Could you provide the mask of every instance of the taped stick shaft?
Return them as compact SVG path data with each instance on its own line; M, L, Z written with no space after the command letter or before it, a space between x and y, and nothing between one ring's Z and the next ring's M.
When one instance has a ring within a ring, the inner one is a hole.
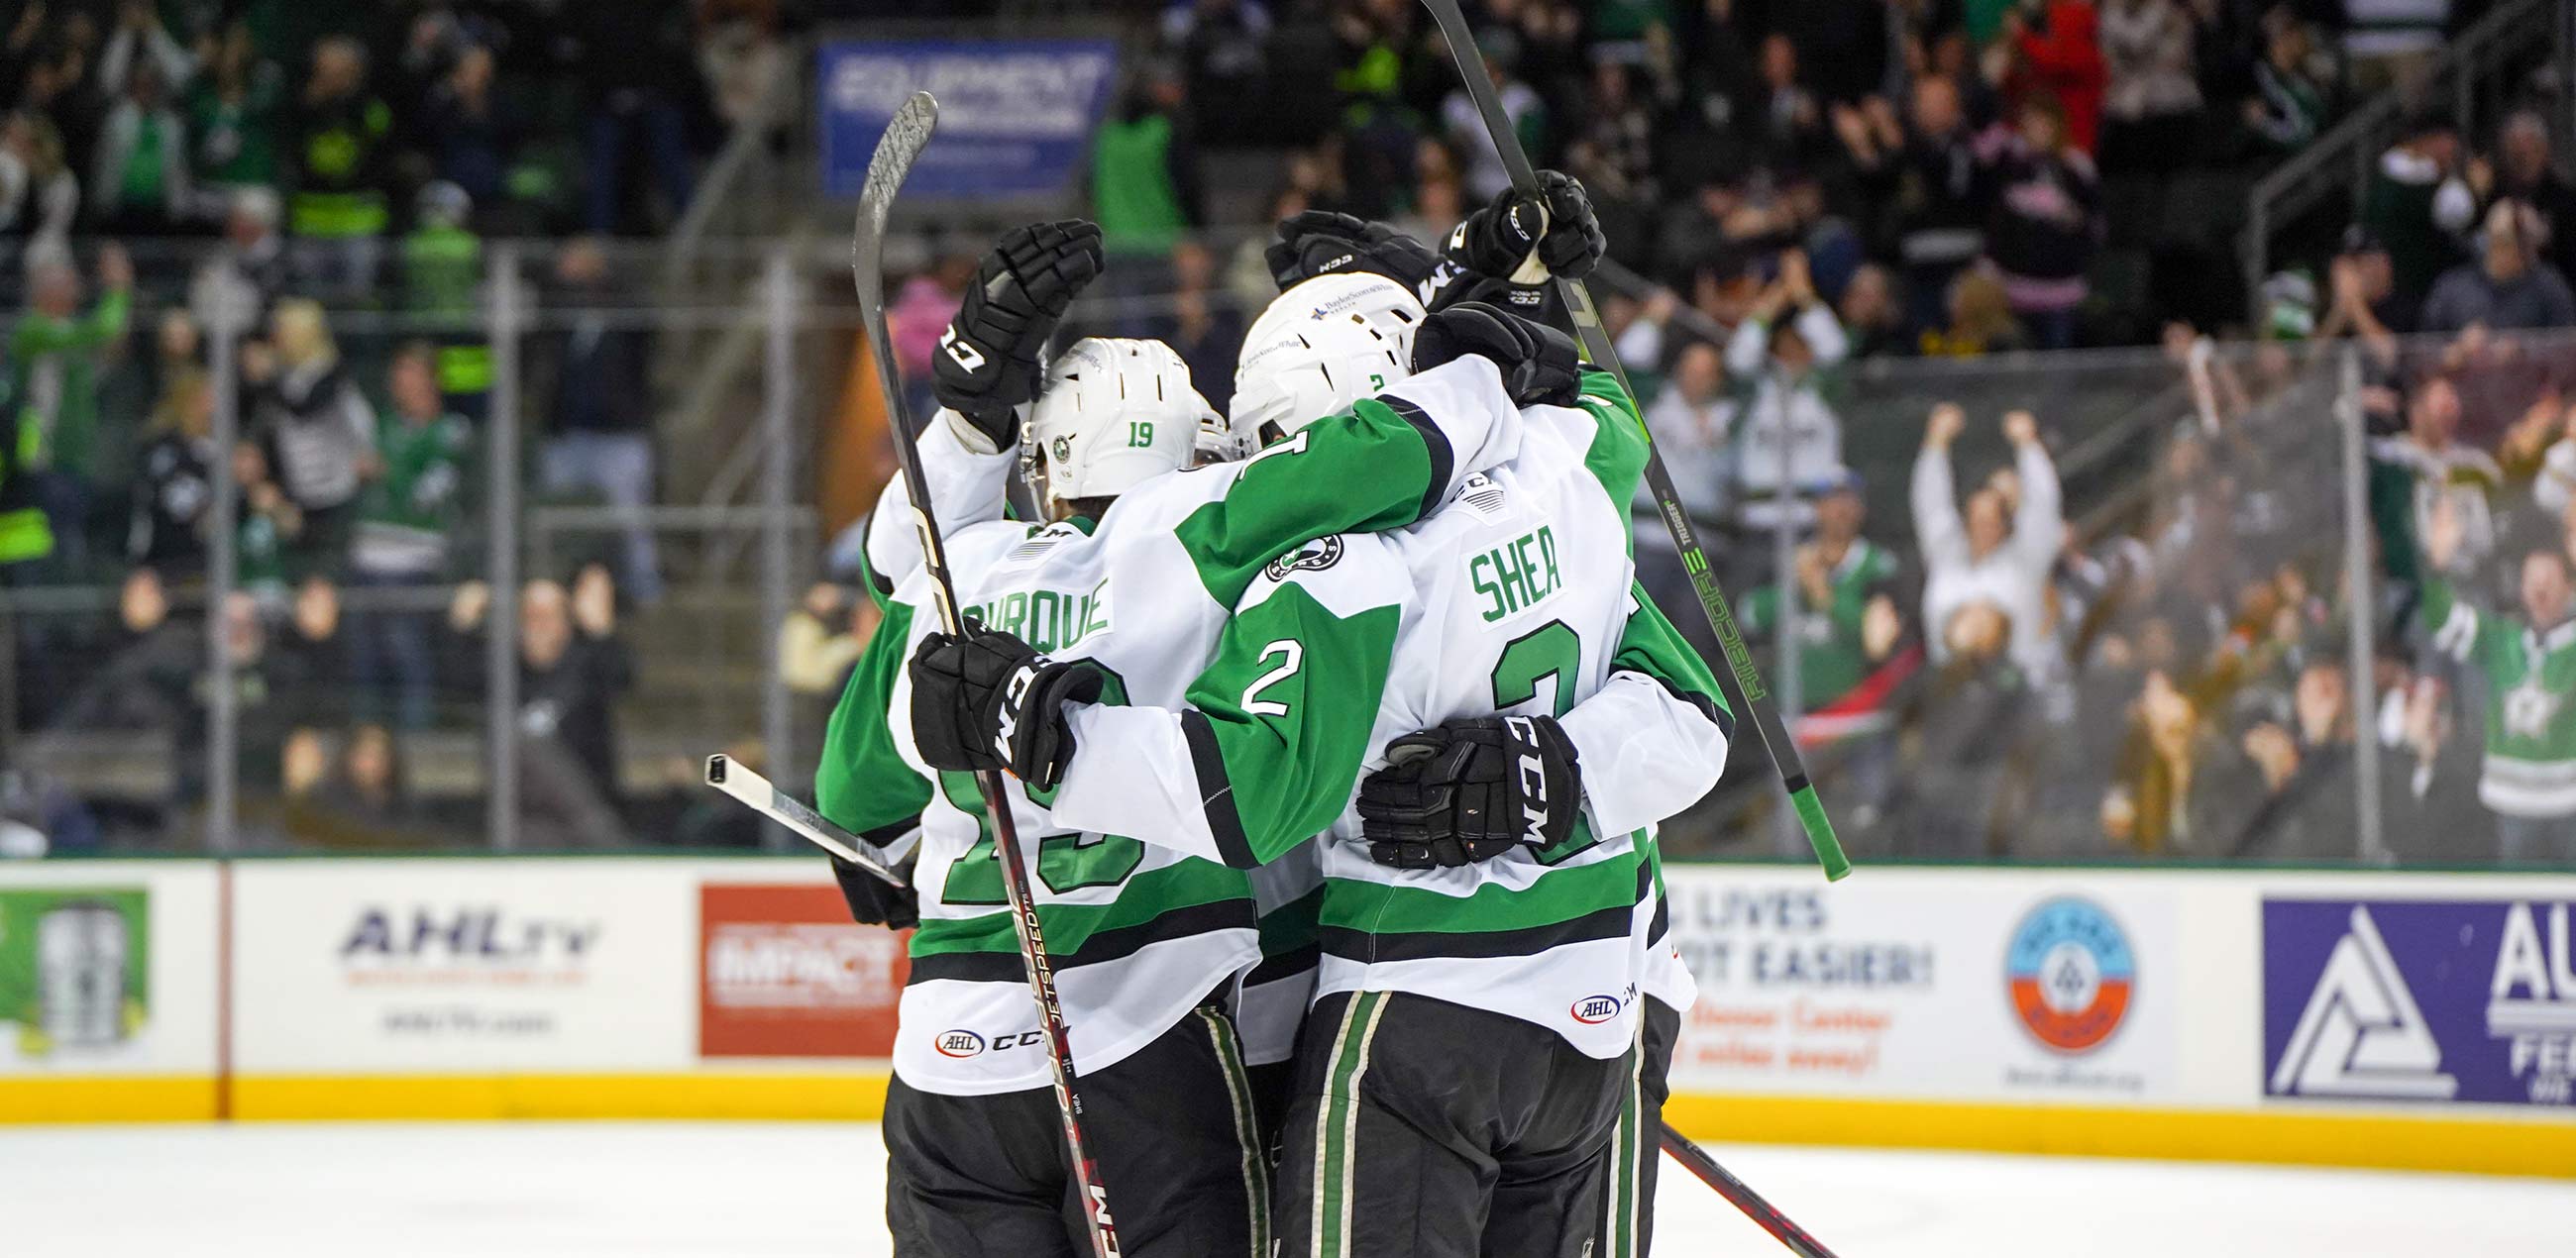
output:
M929 92L915 92L890 122L871 161L858 208L852 246L852 276L898 458L942 626L949 634L963 634L963 621L902 390L896 377L884 305L882 246L892 202L912 164L936 127L937 103ZM988 771L975 774L1000 866L1014 932L1038 1014L1052 1072L1056 1101L1095 1258L1120 1258L1120 1245L1100 1168L1082 1132L1083 1105L1069 1039L1016 822L999 773Z
M705 783L788 829L835 856L897 887L908 886L908 881L894 869L881 849L831 822L805 803L781 790L763 776L720 753L707 758Z

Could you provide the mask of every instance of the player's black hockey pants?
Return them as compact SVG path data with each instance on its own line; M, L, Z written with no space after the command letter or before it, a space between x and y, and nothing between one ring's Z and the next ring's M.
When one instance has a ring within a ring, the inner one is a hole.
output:
M1653 1211L1659 1166L1663 1106L1669 1094L1669 1071L1682 1014L1660 1000L1646 998L1641 1005L1642 1050L1636 1057L1634 1078L1624 1081L1616 1135L1606 1153L1603 1193L1605 1216L1597 1258L1647 1258L1653 1237Z
M1123 1254L1131 1258L1269 1258L1267 1168L1232 1023L1218 1007L1201 1006L1147 1047L1104 1069L1080 1073L1085 1138L1101 1167ZM921 1092L897 1077L889 1086L883 1125L889 1160L887 1215L898 1258L1090 1258L1091 1248L1056 1105L1049 1087L980 1097Z
M1402 993L1338 993L1321 999L1304 1023L1279 1175L1277 1214L1284 1258L1579 1258L1595 1248L1603 1218L1602 1183L1623 1097L1634 1077L1630 1059L1591 1059L1547 1029L1511 1017Z

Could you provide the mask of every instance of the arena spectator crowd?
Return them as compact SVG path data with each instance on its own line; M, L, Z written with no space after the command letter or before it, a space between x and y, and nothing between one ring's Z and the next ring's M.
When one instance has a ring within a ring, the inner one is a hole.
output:
M757 119L782 54L780 6L760 0L642 0L614 5L426 0L334 6L259 0L26 0L0 21L0 299L10 306L0 362L0 589L11 594L4 810L45 816L54 849L185 841L206 803L213 642L231 661L243 829L256 842L382 846L475 834L482 814L470 792L414 793L410 760L480 731L487 655L478 638L493 594L479 582L491 350L481 330L488 238L550 238L528 282L554 308L587 312L531 340L527 491L541 499L640 508L655 496L646 334L614 313L635 299L606 263L612 241L663 233L687 210L702 164L733 123ZM614 701L633 684L617 610L661 597L660 558L639 522L605 549L526 582L518 599L520 735L525 821L539 845L622 844L657 803L621 783ZM147 785L83 795L48 776L45 740L138 736ZM219 469L238 485L231 536L213 536ZM230 553L233 594L212 599L208 571L218 548ZM220 385L234 389L235 440L217 443Z
M1606 287L1605 313L1657 439L1767 665L1794 668L1799 736L1856 854L1976 858L2353 859L2366 763L2394 860L2576 860L2576 295L2576 183L2524 84L2465 126L2418 91L2427 52L2485 8L2474 0L1487 0L1467 6L1521 139L1588 185L1631 286ZM473 842L495 600L514 610L522 841L531 848L758 841L747 818L639 772L621 714L639 678L638 612L665 598L668 559L640 524L496 590L482 580L483 492L494 457L516 458L528 495L635 510L658 499L657 335L613 252L678 220L726 126L754 122L803 22L907 14L875 0L424 0L340 9L270 0L29 0L0 26L0 596L36 598L10 624L12 747L61 736L150 747L150 788L86 792L24 757L0 768L0 808L63 850L180 843L206 804L215 644L229 660L244 831L260 844L345 848ZM1347 209L1433 238L1507 182L1436 32L1415 0L1140 0L1098 6L1136 25L1080 191L1114 254L1083 329L1170 340L1220 407L1246 317L1271 295L1260 229L1298 209ZM2402 135L2372 164L2358 211L2284 226L2281 271L2244 293L2233 250L2246 187L2378 91L2408 100ZM487 449L493 349L480 335L486 241L551 237L526 279L555 318L526 340L525 449ZM776 631L779 674L812 725L875 625L868 598L826 582ZM891 300L895 369L916 390L981 244L941 233ZM1671 829L1677 853L1762 842L1776 789L1750 746L1706 807ZM2349 596L2338 423L2355 408L2368 424L2370 600ZM1713 659L1678 558L1641 512L1640 576ZM2069 403L2097 362L2124 373L2118 416ZM219 469L240 486L232 536L210 535ZM2063 369L2017 351L2130 346ZM2377 648L2364 685L2347 668L2356 624ZM235 593L208 597L215 550L232 554ZM229 380L239 439L216 442Z

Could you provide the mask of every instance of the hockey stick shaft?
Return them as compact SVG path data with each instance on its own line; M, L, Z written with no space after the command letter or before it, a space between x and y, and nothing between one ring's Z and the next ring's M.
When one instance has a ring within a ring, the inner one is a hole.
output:
M1780 775L1805 833L1829 879L1842 879L1852 869L1792 740L1787 733L1679 497L1670 473L1650 440L1645 478L1725 657L1725 668L1715 669L1722 693L1735 711L1749 717ZM1462 80L1516 188L1527 195L1539 191L1536 172L1487 73L1458 0L1425 0L1460 70ZM1586 285L1560 276L1554 282L1575 323L1586 357L1618 378L1624 392L1634 395Z
M1791 1251L1803 1258L1836 1258L1832 1252L1667 1122L1662 1124L1660 1138L1663 1149Z
M936 124L937 103L929 92L916 92L894 116L870 163L859 204L853 242L852 274L903 477L942 628L952 636L964 633L964 624L902 391L896 378L884 307L881 249L893 198ZM999 772L975 773L1000 864L1018 945L1038 1011L1053 1073L1055 1094L1096 1258L1119 1258L1119 1245L1103 1179L1083 1134L1080 1093L1067 1030L1014 817Z
M908 882L874 845L836 825L797 798L782 791L763 776L722 753L709 756L704 777L707 784L835 856L892 885L903 888Z

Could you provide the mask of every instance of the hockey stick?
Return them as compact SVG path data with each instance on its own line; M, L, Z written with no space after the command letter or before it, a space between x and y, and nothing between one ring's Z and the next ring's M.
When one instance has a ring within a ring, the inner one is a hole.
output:
M1800 1258L1835 1258L1834 1253L1793 1222L1667 1122L1661 1126L1661 1144L1665 1150Z
M898 888L909 885L906 879L895 870L878 847L836 825L796 798L782 791L763 776L721 753L709 756L705 772L706 783L788 829L835 856Z
M885 313L881 250L893 199L936 125L937 104L930 92L916 92L894 115L870 162L858 205L852 251L852 275L914 519L941 626L951 635L963 634L964 626L900 385L896 379ZM1095 1258L1120 1258L1118 1241L1099 1167L1089 1152L1081 1127L1082 1107L1067 1032L1014 819L998 772L975 774L994 837L1019 947L1046 1038L1056 1098L1085 1211Z
M1845 877L1852 869L1795 748L1782 723L1680 500L1670 474L1650 442L1645 478L1726 658L1727 668L1715 670L1726 699L1737 712L1749 712L1760 738L1778 770L1809 841L1830 881ZM1527 194L1538 191L1537 175L1489 78L1458 0L1425 0L1460 70L1462 80L1517 190ZM1626 392L1629 383L1585 284L1558 277L1556 289L1572 315L1587 358L1615 375Z

